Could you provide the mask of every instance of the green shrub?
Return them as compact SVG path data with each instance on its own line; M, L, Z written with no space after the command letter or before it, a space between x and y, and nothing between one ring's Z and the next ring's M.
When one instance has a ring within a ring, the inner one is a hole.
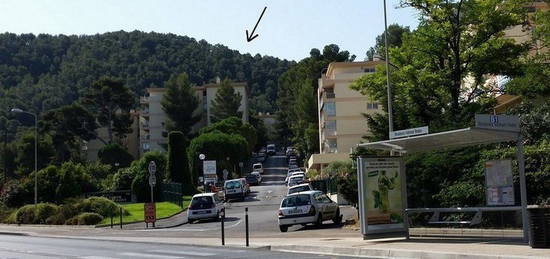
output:
M120 210L118 205L114 202L106 198L102 197L91 197L86 199L80 200L74 203L74 205L79 213L86 213L84 212L96 213L104 217L110 217L112 212L114 216L118 216ZM123 215L128 215L127 211L123 209Z
M96 213L84 212L65 221L65 224L70 225L95 225L97 224L103 220L102 216Z
M65 223L65 217L60 213L53 215L47 218L45 222L46 224L51 225L61 225Z
M103 220L103 216L97 213L93 213L86 212L79 214L77 217L78 221L78 225L95 225L99 223Z
M40 203L36 205L26 205L18 209L15 214L15 223L28 224L45 224L47 218L56 214L59 212L59 207L54 204L44 203Z
M136 174L132 182L132 191L137 197L138 201L142 202L148 200L150 195L150 190L148 180L149 175L148 170L148 166L151 161L155 161L157 170L156 173L156 178L155 197L160 197L161 193L162 186L161 186L164 179L167 159L165 154L157 151L153 151L144 154L144 155L140 160L133 162L131 168L135 168Z

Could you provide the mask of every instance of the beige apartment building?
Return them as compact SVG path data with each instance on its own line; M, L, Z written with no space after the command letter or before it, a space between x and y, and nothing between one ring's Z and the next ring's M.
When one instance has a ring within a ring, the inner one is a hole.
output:
M366 61L364 62L336 62L330 63L326 71L319 80L319 86L317 94L319 123L319 143L320 149L318 154L313 154L308 161L308 169L322 170L327 165L332 162L345 160L349 159L350 152L355 146L363 141L362 137L370 132L363 114L370 114L383 112L382 105L357 91L350 89L351 83L363 75L374 72L377 66L384 63L381 61Z
M139 120L140 136L140 154L153 150L166 151L168 142L166 126L167 117L162 108L161 101L166 91L166 88L147 88L148 96L140 98L141 111ZM194 87L196 96L199 101L198 109L193 112L201 115L202 119L194 128L195 131L211 123L210 119L212 103L220 86L219 81L215 83ZM242 96L241 103L239 110L242 114L242 120L248 123L248 98L246 88L246 83L232 83L233 88Z

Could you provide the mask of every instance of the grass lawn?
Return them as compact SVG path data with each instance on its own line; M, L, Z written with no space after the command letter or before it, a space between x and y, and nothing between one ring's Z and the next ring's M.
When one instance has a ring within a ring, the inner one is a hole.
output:
M181 208L175 204L168 202L164 202L156 203L156 215L157 219L166 218L176 214L182 211L182 210L186 210L189 205L192 196L184 196L183 203L183 208ZM122 223L138 222L144 220L144 203L134 203L132 204L127 204L121 205L124 209L130 213L130 215L123 216ZM99 225L107 224L111 224L111 219L107 216ZM114 225L119 223L119 215L113 218Z

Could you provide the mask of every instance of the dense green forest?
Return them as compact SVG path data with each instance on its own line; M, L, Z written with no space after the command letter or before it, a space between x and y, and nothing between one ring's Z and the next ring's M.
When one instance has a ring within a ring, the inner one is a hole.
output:
M221 45L213 45L203 40L198 41L189 37L172 34L119 31L94 35L71 36L42 34L38 35L5 33L0 35L0 116L4 116L11 107L18 107L36 112L42 112L65 105L70 104L81 96L84 90L96 80L105 76L119 78L138 96L143 95L147 87L161 87L172 75L183 72L187 73L192 84L197 85L213 81L216 77L247 82L250 96L250 104L253 111L272 112L276 110L275 101L277 94L277 80L294 62L267 56L244 54Z

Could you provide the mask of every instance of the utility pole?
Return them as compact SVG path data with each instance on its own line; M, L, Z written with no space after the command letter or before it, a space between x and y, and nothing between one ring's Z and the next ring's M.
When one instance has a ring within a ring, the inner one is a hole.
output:
M387 21L386 0L384 0L384 11L385 29L384 33L385 43L385 56L386 54L385 61L387 85L387 93L388 111L389 137L390 135L393 130L392 99L392 95L390 81L389 60L390 60L388 47L388 34L387 29L388 31Z

